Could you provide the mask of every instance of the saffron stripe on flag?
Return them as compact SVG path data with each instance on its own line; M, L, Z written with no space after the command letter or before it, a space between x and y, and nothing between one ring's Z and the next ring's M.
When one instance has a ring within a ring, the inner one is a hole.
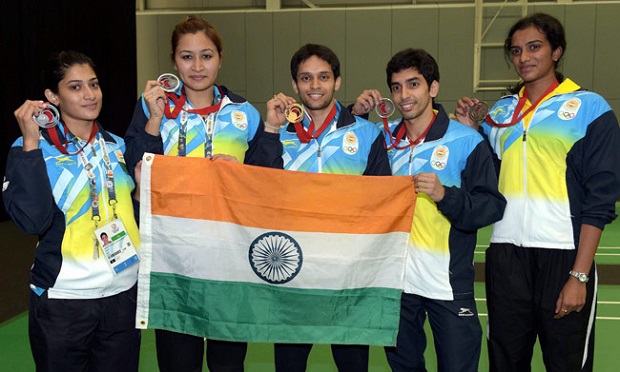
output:
M225 221L247 226L284 230L356 233L382 233L390 231L410 231L411 225L405 214L396 219L394 205L412 205L415 198L411 177L405 176L390 177L352 176L286 171L199 158L183 158L184 167L180 170L178 157L157 156L157 172L152 173L152 188L167 194L167 198L158 198L152 205L152 214L198 219ZM321 209L315 208L320 200ZM384 202L388 196L391 203ZM199 169L200 177L195 176ZM391 225L384 222L393 221Z

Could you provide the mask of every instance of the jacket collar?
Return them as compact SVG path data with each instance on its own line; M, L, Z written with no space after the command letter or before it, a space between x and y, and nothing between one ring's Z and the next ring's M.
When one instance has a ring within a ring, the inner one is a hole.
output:
M442 105L437 103L433 103L433 109L436 113L436 118L424 140L424 142L428 142L436 140L442 138L445 134L448 128L450 120ZM392 132L397 134L401 127L405 125L402 118L399 123Z
M41 131L42 136L50 145L54 145L49 134L48 130L54 130L58 133L58 137L62 142L66 141L65 135L63 130L61 126L64 126L64 124L54 126L52 129L42 130ZM106 142L116 143L116 141L103 127L99 122L97 122L98 128L98 133L101 133L103 137Z
M338 129L351 125L355 123L356 119L351 113L348 109L342 107L342 106L336 99L335 104L339 106L338 108L340 112L337 120L336 127ZM288 122L287 128L287 132L295 133L295 129L294 124Z

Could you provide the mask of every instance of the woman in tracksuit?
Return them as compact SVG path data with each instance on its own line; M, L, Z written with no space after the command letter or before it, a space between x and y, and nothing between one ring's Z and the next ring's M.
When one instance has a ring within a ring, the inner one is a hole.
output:
M37 371L138 371L141 332L135 328L138 257L135 251L140 242L131 196L135 185L126 168L123 156L125 145L122 138L106 131L97 120L102 106L102 93L92 59L78 52L65 51L56 54L49 60L44 71L45 98L59 111L59 117L46 113L44 101L27 101L14 113L23 135L15 141L9 153L3 191L5 207L15 224L24 232L38 237L30 278L29 334L32 352ZM122 239L133 244L134 250L127 256L115 254L121 251L113 242ZM110 243L104 248L100 230L109 231ZM33 117L41 119L46 128L40 129ZM114 259L109 253L114 249Z
M175 156L199 157L232 161L264 166L281 167L281 147L277 134L265 133L263 123L257 110L248 102L225 87L215 84L222 61L222 42L217 30L203 19L190 16L178 23L172 34L172 60L180 78L180 85L174 92L166 92L157 80L148 81L144 91L136 106L131 124L126 134L127 150L126 158L131 171L146 152ZM205 343L202 335L192 335L156 329L156 343L158 362L161 371L202 371ZM211 371L242 371L247 347L246 343L207 339L207 365Z
M575 83L555 70L566 49L566 41L562 24L552 16L539 13L520 19L510 30L503 49L523 82L494 105L481 127L501 165L498 185L508 202L503 219L495 224L486 258L486 284L489 319L488 347L491 371L530 371L532 353L537 336L542 349L547 371L593 371L594 325L596 309L597 274L594 257L604 226L615 219L615 202L620 196L620 131L616 117L608 104L600 95L583 90ZM470 123L465 111L476 102L464 97L459 102L456 113L460 121Z

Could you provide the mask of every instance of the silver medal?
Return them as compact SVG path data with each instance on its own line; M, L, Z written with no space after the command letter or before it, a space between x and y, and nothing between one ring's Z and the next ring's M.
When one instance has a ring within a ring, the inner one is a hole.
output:
M378 116L382 118L387 118L391 116L395 111L395 106L393 102L393 101L388 98L381 98L378 102L375 108L375 110Z
M40 111L37 115L33 115L33 119L37 125L38 125L42 128L46 129L53 128L57 123L59 119L59 113L55 106L49 103L45 103L45 108Z
M174 92L179 88L180 84L180 79L175 75L171 73L165 73L160 75L157 79L157 80L164 91L169 92Z

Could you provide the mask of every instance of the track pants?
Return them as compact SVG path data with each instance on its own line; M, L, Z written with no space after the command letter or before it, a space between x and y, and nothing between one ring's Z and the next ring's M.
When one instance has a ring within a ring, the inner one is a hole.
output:
M106 371L123 372L138 372L141 336L140 331L135 328L136 301L137 289L135 285L130 289L113 296L94 299L49 299L47 290L40 297L31 291L30 298L29 321L29 337L37 372L70 372L74 371L85 372Z
M185 334L162 330L156 330L156 346L158 365L161 372L198 372L202 371L203 360L205 353L205 342L204 338ZM244 371L244 362L247 350L247 343L241 342L230 342L207 339L206 344L206 352L207 366L210 372L240 372Z
M485 281L488 307L488 343L490 370L503 372L518 371L530 371L533 348L538 337L543 354L543 359L547 371L593 371L594 329L596 302L597 278L595 264L589 274L590 280L586 285L587 294L585 307L579 313L573 312L561 319L554 319L555 308L559 293L569 278L569 272L572 268L577 253L573 250L525 248L510 244L493 244L486 252L486 277Z

